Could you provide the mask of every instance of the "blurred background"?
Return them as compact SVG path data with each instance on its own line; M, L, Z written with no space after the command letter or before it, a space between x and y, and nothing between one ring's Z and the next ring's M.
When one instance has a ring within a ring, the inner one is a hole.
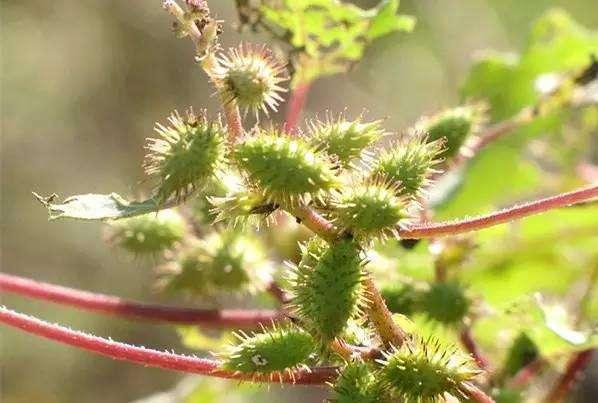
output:
M62 196L91 192L140 196L144 138L151 135L155 120L164 120L171 110L203 106L216 113L216 100L204 74L193 64L191 43L173 38L170 19L160 7L160 1L84 0L0 1L1 22L1 98L2 144L1 237L2 271L77 288L148 301L161 300L151 290L153 261L145 259L133 259L108 247L102 240L101 224L64 221L48 223L46 212L31 196L31 191ZM385 125L390 130L405 128L422 114L459 103L459 88L475 55L487 48L511 52L521 49L531 22L549 7L560 6L586 27L598 27L598 9L595 0L402 0L401 12L417 16L418 22L414 33L390 35L375 43L367 52L364 60L349 73L325 78L316 83L308 101L307 113L317 113L327 108L358 113L365 107L372 118L387 118ZM6 403L29 402L129 402L170 388L183 378L179 374L117 362L43 340L2 327L2 369L1 400ZM2 305L106 337L161 349L185 350L170 327L113 319L2 294ZM236 20L232 0L212 1L212 11L226 22L222 43L233 46L242 39L261 42L265 39L252 33L241 36L231 26ZM274 401L312 401L319 394L316 390L300 396L287 390L268 395ZM360 1L359 6L373 6L376 2ZM266 401L256 395L246 401Z

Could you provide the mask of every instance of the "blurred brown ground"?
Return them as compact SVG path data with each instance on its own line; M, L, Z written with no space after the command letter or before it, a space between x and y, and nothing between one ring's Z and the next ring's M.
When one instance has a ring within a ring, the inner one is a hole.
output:
M202 73L192 63L192 49L186 41L176 40L170 32L170 20L161 9L160 1L62 0L0 1L1 27L1 51L2 189L1 198L2 271L75 287L146 300L160 299L150 292L152 261L132 261L126 256L109 249L101 240L101 225L75 222L47 223L45 211L31 197L32 190L45 194L59 192L61 196L87 192L133 194L139 191L143 139L151 134L154 121L163 119L173 108L183 109L189 105L217 110L211 89ZM587 27L598 27L598 7L594 0L459 0L403 0L402 11L416 15L419 21L414 34L391 36L380 41L367 52L366 59L345 77L337 76L320 81L310 96L308 112L320 112L327 108L358 113L365 107L373 118L387 117L387 129L402 128L420 115L457 102L459 85L475 53L483 49L518 50L532 20L550 6L561 6ZM1 400L6 403L29 402L126 402L170 387L181 377L177 374L120 363L2 328L2 369ZM89 332L147 346L183 350L173 331L166 327L117 320L3 294L1 304ZM234 20L231 0L212 1L212 9L227 22L223 43L230 46L241 40L228 23ZM292 399L287 391L285 401L309 401L307 397ZM262 41L260 37L247 35L248 41Z

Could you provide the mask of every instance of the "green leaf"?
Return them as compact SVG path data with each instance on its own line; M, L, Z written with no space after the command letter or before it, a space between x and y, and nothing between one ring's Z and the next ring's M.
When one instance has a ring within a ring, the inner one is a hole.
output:
M65 218L70 218L84 220L104 220L117 219L135 216L157 211L168 206L159 206L155 199L149 199L142 201L127 201L121 196L115 193L107 194L91 194L77 195L67 198L61 203L52 203L56 196L44 197L34 192L33 194L48 210L50 220Z
M354 5L336 0L284 0L275 4L262 5L261 11L264 22L272 31L284 33L283 38L302 55L298 60L296 81L310 81L322 76L345 71L363 56L364 50L373 40L394 32L411 32L415 23L414 17L397 14L399 0L383 0L375 8L364 10Z

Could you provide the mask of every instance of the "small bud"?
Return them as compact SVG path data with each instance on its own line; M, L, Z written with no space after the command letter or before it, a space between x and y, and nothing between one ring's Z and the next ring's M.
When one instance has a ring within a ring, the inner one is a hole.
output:
M340 225L348 229L359 239L385 238L391 235L397 237L396 227L401 220L409 217L405 200L398 196L400 191L398 186L389 184L379 180L366 180L365 183L345 187L342 191L335 194L332 201L335 217Z
M177 243L181 241L185 233L185 223L182 217L174 210L162 210L158 212L109 222L108 235L108 240L112 243L134 254L156 254L174 246Z
M421 308L426 314L430 318L447 325L460 323L467 314L471 306L471 299L467 296L465 287L457 282L439 282L431 285L430 289L421 296Z
M426 133L431 141L444 140L444 148L439 156L446 159L450 159L456 155L461 147L469 137L477 133L485 120L485 106L478 104L473 104L445 110L434 116L422 119L416 126L416 130Z
M425 136L421 134L416 134L404 138L386 148L381 154L373 166L371 176L385 178L390 181L400 183L397 195L415 198L420 194L429 183L429 177L436 172L433 168L439 161L438 157L442 149L442 145L441 141L434 141L428 142Z
M253 136L238 144L232 154L232 159L241 171L247 175L249 183L255 188L260 190L268 202L284 205L290 205L307 197L317 198L336 187L338 182L330 160L323 154L315 150L300 138L292 138L273 129L269 131L258 130Z
M170 125L165 127L158 123L156 128L159 138L148 138L145 148L148 152L144 162L144 166L146 174L157 178L159 182L155 190L158 201L163 203L170 199L181 200L186 198L197 189L203 188L215 174L225 160L225 131L219 120L208 121L204 111L198 116L189 111L184 119L175 111L168 119Z
M359 254L359 247L353 240L342 240L332 245L328 245L322 240L313 238L306 244L302 245L302 258L299 264L293 268L290 278L293 308L306 324L310 328L315 332L324 346L346 329L349 320L360 315L361 307L364 303L364 294L362 282L364 274L363 267L364 263Z
M376 372L372 366L360 361L356 361L347 364L338 377L334 385L332 385L334 391L334 395L330 402L339 403L380 403L391 402L388 396L386 396L383 389L378 381Z
M382 383L406 401L413 401L424 402L441 401L445 392L457 398L466 398L464 390L468 382L472 381L479 371L475 369L475 364L470 356L463 353L454 346L443 346L435 339L422 340L418 339L406 341L400 348L394 348L389 352L384 353L385 358L379 362L383 365L382 374Z
M194 244L181 249L175 259L159 268L159 286L163 289L176 292L180 291L195 295L211 295L221 292L255 292L264 290L271 280L272 264L267 258L262 245L257 238L245 236L235 231L226 231L222 233L212 232L204 239L196 241Z
M225 103L235 102L244 110L252 110L257 114L260 109L267 115L269 109L276 111L279 103L283 100L279 93L287 91L278 84L288 79L285 67L265 46L255 46L246 44L229 50L228 54L221 54L218 59L219 66L214 77L214 81Z
M339 164L343 167L348 167L352 161L362 156L365 149L383 137L385 133L381 126L379 121L363 123L360 117L352 121L345 119L343 115L339 115L336 119L329 114L324 122L316 120L310 122L310 143L317 149L322 150L331 155L335 156Z
M273 326L269 329L263 328L261 333L255 333L248 335L242 332L235 334L239 340L238 344L229 346L227 351L219 355L223 362L221 368L225 370L238 371L242 373L270 375L273 380L282 376L283 371L291 371L306 362L315 349L314 339L306 332L293 325Z

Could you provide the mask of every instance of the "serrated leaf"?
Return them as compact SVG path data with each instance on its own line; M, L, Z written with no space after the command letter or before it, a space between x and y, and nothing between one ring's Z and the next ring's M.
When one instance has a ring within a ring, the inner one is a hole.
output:
M121 196L115 193L107 194L85 194L72 196L66 199L61 203L53 203L55 195L48 197L43 197L35 193L33 193L37 200L48 209L50 221L63 218L68 218L84 220L112 220L136 216L156 211L169 206L159 206L156 200L152 198L142 201L128 201Z

